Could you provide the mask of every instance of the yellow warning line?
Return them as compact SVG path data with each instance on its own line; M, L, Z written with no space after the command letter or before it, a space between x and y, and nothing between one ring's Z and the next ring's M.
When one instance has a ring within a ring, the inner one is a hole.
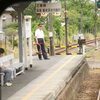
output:
M73 47L79 47L77 46L70 46Z
M68 46L71 47L75 47L75 48L79 46L75 45L73 46ZM65 48L67 46L60 46L60 48Z
M60 55L66 55L66 53L60 53Z
M27 100L35 93L44 86L45 86L45 84L57 74L60 70L64 68L67 63L68 63L73 59L74 59L75 56L74 56L71 58L61 66L56 70L55 69L54 73L50 74L44 81L40 82L40 84L35 88L34 88L26 95L21 99L19 100Z
M76 53L72 53L72 55L79 55Z
M60 48L65 48L67 46L60 46Z
M70 55L78 55L78 53L70 53ZM60 55L66 55L66 53L60 53Z

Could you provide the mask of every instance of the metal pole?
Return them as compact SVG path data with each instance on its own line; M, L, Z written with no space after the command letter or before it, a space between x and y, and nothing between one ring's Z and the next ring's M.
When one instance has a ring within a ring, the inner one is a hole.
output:
M23 62L24 61L23 54L24 56L23 51L24 51L23 48L23 38L24 32L23 34L24 30L23 19L23 12L26 7L31 3L29 2L23 2L25 3L20 3L12 5L13 8L17 11L18 15L18 30L19 42L19 46L18 44L19 48L19 62Z
M52 34L52 36L49 35L50 39L50 55L53 56L54 54L54 42L53 29L52 17L52 13L49 13L49 20L48 18L49 22L48 20L49 24L48 22L49 26L49 32L51 32ZM49 34L50 34L51 33L49 33Z
M66 9L67 11L66 0L65 1L65 14L64 12L65 16L65 39L66 51L66 56L68 53L68 36L67 27L68 19Z
M23 62L23 30L22 32L23 28L23 15L22 11L18 11L18 28L19 42L19 61L22 62Z
M29 39L29 43L30 55L29 53L30 57L30 67L32 67L32 63L33 65L32 60L32 35Z

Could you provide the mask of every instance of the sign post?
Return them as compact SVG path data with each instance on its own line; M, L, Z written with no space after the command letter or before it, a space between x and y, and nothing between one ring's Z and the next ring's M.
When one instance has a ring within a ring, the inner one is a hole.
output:
M24 33L25 31L24 38L24 55L25 53L24 61L26 68L27 70L29 66L32 67L32 43L31 30L31 20L32 16L24 16ZM28 56L27 52L30 52L29 53L29 59L28 61ZM28 49L28 47L29 47L29 48ZM28 50L29 50L30 51L28 51Z

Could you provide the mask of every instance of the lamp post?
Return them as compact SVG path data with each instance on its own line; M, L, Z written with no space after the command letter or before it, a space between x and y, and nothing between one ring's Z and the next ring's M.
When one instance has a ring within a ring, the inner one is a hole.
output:
M65 2L65 13L64 11L65 19L65 40L66 52L66 56L68 53L68 35L67 28L68 20L67 13L67 9L66 0L65 0L64 4Z

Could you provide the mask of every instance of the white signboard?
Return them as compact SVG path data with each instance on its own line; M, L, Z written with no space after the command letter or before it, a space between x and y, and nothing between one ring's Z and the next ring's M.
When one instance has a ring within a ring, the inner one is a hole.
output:
M36 13L50 13L61 12L61 3L60 2L50 3L38 3L40 2L36 3Z
M74 40L78 40L79 36L78 35L74 35Z
M78 40L80 36L81 39L84 39L84 35L82 34L76 34L78 35L74 35L74 40Z
M51 32L49 32L49 37L53 37L53 33Z
M25 20L25 30L26 38L32 37L31 36L31 21L29 20Z

